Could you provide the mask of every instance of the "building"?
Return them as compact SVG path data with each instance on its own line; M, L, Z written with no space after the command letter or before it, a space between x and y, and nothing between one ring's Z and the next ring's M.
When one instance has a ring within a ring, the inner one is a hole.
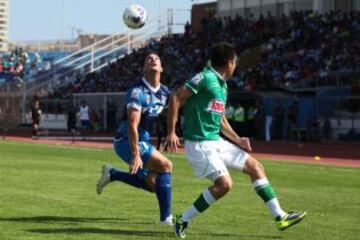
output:
M334 10L340 10L346 12L354 10L360 10L360 0L218 0L217 11L220 17L228 16L232 16L239 15L245 17L249 17L251 13L256 19L262 14L266 14L267 12L271 12L273 16L280 16L283 14L288 15L292 11L311 10L319 12L328 12Z
M9 22L9 0L0 0L0 52L3 52L8 51L8 42Z
M217 2L211 2L209 3L195 4L192 6L191 15L191 19L192 31L195 32L199 32L201 29L201 23L203 20L204 19L213 19L216 15L217 6Z

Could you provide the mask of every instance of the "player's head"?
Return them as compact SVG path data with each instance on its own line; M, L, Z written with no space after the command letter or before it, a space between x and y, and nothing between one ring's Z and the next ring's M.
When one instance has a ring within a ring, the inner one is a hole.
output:
M33 101L34 105L39 105L40 102L40 98L36 95L33 97Z
M212 67L216 69L221 69L225 70L226 74L226 77L231 77L233 74L236 68L237 64L237 57L235 48L232 44L224 42L222 42L213 46L212 51L210 57Z
M155 53L151 53L147 54L145 59L144 66L144 72L151 72L155 71L156 72L160 72L160 74L163 70L161 63L160 57Z

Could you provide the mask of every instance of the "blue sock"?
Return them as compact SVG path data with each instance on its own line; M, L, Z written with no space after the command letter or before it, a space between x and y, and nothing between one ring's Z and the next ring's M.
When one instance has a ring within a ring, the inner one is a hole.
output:
M156 180L156 194L158 199L160 210L160 221L164 221L166 218L170 216L171 212L171 173L158 173Z
M113 181L120 181L135 187L143 189L151 192L151 190L149 186L145 181L145 180L141 178L136 175L131 174L127 172L122 171L114 168L113 167L110 171L110 180Z

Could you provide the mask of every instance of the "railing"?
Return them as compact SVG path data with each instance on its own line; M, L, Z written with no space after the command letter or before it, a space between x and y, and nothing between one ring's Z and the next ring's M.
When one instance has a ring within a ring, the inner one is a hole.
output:
M56 86L65 84L72 81L72 80L79 71L83 75L88 74L86 73L97 71L107 66L109 62L113 62L116 60L125 56L125 51L127 54L132 53L133 45L137 43L143 43L148 39L154 35L161 36L166 33L165 26L160 26L156 27L155 25L159 23L158 18L164 16L160 14L157 18L150 19L144 27L137 31L132 31L128 30L124 32L115 33L93 44L56 61L53 67L53 71L45 73L36 77L33 81L29 81L26 85L26 94L34 93L35 92L41 95L41 89L45 88L47 92Z

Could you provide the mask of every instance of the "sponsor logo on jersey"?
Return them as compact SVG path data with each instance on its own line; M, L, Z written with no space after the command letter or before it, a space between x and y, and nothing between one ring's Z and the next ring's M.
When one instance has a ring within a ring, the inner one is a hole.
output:
M146 95L146 103L149 104L150 104L151 100L151 95Z
M201 81L203 77L202 78L202 74L198 73L200 74L195 75L190 81L192 84L197 85L198 85L200 81Z
M162 111L163 111L164 107L161 105L155 105L150 108L149 109L149 116L155 117L159 116Z
M139 99L140 93L141 95L141 90L136 88L132 90L130 97L134 99Z
M225 110L225 105L221 100L215 99L213 99L209 102L207 110L210 112L217 113L215 114L220 114L221 116Z
M167 97L164 95L162 95L161 98L161 102L163 105L167 105L166 104Z

